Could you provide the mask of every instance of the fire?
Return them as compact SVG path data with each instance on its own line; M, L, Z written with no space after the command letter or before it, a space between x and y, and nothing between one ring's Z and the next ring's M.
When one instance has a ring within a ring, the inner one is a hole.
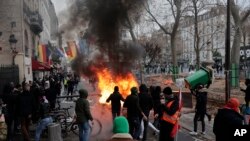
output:
M124 76L125 75L120 75L114 76L108 69L104 69L97 72L98 84L98 88L101 92L101 96L99 100L100 103L106 103L106 100L114 90L114 87L117 86L119 87L119 90L123 97L123 98L127 98L125 97L130 94L130 88L139 86L136 80L136 79L132 73L129 73Z

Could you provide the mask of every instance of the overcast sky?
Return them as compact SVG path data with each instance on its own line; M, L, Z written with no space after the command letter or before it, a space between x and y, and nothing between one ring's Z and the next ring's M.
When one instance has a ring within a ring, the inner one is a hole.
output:
M53 4L54 2L56 13L57 11L57 14L61 11L65 9L67 6L67 5L66 1L70 1L71 0L52 0Z

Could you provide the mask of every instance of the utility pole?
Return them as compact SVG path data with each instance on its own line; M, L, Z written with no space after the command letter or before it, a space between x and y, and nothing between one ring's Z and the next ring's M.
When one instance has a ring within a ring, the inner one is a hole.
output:
M225 47L225 85L226 83L225 90L225 98L226 102L229 100L230 96L230 0L227 0L227 26L226 30Z

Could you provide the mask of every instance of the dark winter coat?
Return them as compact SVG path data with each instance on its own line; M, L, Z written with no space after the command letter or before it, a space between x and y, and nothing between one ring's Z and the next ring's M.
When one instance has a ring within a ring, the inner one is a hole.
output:
M17 99L19 92L20 91L14 90L8 94L5 95L5 101L4 101L6 105L6 109L5 114L7 114L11 116L16 116L17 108Z
M83 123L88 121L89 120L93 120L93 118L91 114L90 109L89 102L86 100L88 99L80 98L76 101L75 112L77 117L76 120L79 123Z
M199 91L198 93L197 91L195 97L196 95L196 104L195 109L197 113L205 114L206 113L207 105L207 92L203 91Z
M42 119L46 118L50 116L49 113L50 115L50 105L47 101L47 103L43 101L43 102L40 103L39 108L39 117Z
M68 89L73 91L75 82L71 79L70 80L69 79L67 83L68 85Z
M224 141L228 140L228 136L233 132L229 130L234 128L235 129L240 126L243 125L244 118L237 112L231 109L227 109L225 108L223 109L219 109L217 115L215 117L214 122L213 131L216 136L216 141Z
M139 93L139 104L142 111L146 116L150 116L149 115L150 110L153 108L153 100L151 96L146 92L144 93Z
M139 117L141 114L141 110L139 104L139 99L137 95L136 94L132 94L128 96L127 97L125 100L123 107L127 108L127 116L128 118L135 117Z
M124 101L124 99L120 93L119 92L115 92L111 94L106 101L106 102L110 102L111 100L111 105L113 113L114 112L119 112L121 108L121 102L119 101Z
M17 101L17 103L18 113L21 118L23 117L27 117L33 113L34 111L35 104L33 95L32 95L30 91L24 91L18 96Z

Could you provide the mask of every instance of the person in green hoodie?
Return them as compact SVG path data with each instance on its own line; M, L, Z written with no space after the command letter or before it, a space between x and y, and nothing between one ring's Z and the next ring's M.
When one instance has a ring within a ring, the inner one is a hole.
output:
M93 118L90 111L90 108L88 100L87 101L88 94L87 90L83 89L80 89L79 91L80 97L76 102L75 110L76 116L76 122L78 123L79 131L79 141L89 141L90 128L89 121L90 120L93 126Z
M115 118L113 122L113 133L114 133L110 140L108 141L133 141L133 137L129 134L129 126L128 122L126 118L122 116L119 116Z

